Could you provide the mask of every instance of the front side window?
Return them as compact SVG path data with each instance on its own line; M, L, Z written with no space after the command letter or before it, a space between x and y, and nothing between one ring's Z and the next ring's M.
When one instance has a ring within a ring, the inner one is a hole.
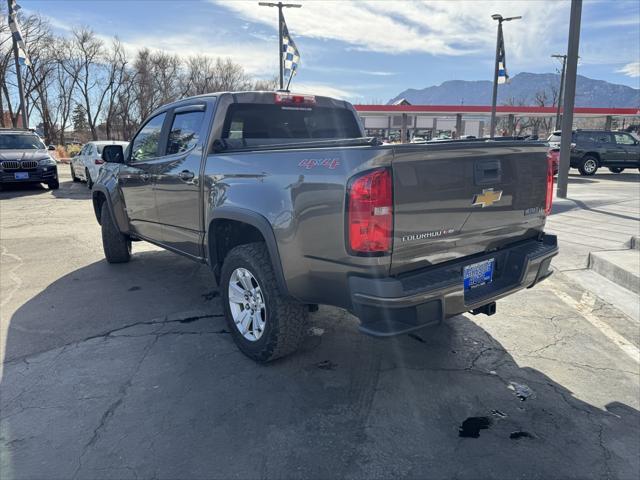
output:
M15 134L0 134L0 150L19 150L46 149L46 147L37 135L17 133Z
M169 135L167 150L168 155L181 153L194 147L198 142L204 115L203 111L193 111L189 112L179 113L175 115Z
M635 140L629 135L622 133L615 133L614 135L616 143L618 144L627 145L633 145L635 144Z
M138 133L132 143L132 152L131 161L136 162L143 161L148 159L157 157L159 155L158 150L162 128L166 114L162 113L150 119Z

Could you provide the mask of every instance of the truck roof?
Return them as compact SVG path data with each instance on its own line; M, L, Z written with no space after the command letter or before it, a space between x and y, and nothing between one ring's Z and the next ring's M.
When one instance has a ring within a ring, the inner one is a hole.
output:
M156 109L153 113L167 109L176 107L190 103L195 99L202 99L219 98L223 96L229 96L233 97L233 103L267 103L268 100L273 100L276 93L296 96L301 95L315 97L316 105L323 106L330 106L346 108L349 103L343 100L335 99L331 97L322 96L299 92L277 91L222 91L220 92L212 92L185 98L163 105Z

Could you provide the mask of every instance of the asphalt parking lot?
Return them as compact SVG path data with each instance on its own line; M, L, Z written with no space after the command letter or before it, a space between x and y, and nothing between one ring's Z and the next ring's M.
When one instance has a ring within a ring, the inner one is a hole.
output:
M50 191L41 186L0 192L2 379L0 385L0 465L2 478L375 478L598 478L636 479L640 474L640 371L635 353L640 345L638 321L574 284L561 271L537 287L500 301L494 317L461 315L438 327L383 341L358 334L356 320L340 310L324 307L312 315L308 337L299 353L263 367L240 355L226 329L214 280L206 267L148 245L135 242L132 262L111 266L103 260L99 231L85 185L72 183L64 166L60 191ZM593 176L588 188L611 188L611 175ZM570 188L585 184L573 175Z

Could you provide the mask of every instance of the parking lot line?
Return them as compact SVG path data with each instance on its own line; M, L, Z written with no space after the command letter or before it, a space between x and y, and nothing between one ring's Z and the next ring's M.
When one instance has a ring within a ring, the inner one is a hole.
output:
M588 321L637 363L640 364L640 350L612 328L593 314L593 310L595 303L595 297L588 292L584 292L579 302L564 292L558 291L554 289L553 293L565 303L573 309L580 313L580 315Z

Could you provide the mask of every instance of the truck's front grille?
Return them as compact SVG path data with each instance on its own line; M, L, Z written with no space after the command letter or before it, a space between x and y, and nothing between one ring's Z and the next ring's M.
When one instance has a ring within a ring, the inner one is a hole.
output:
M6 170L15 169L35 169L38 165L38 161L29 160L19 161L11 160L3 161L2 164L3 169L8 169Z

